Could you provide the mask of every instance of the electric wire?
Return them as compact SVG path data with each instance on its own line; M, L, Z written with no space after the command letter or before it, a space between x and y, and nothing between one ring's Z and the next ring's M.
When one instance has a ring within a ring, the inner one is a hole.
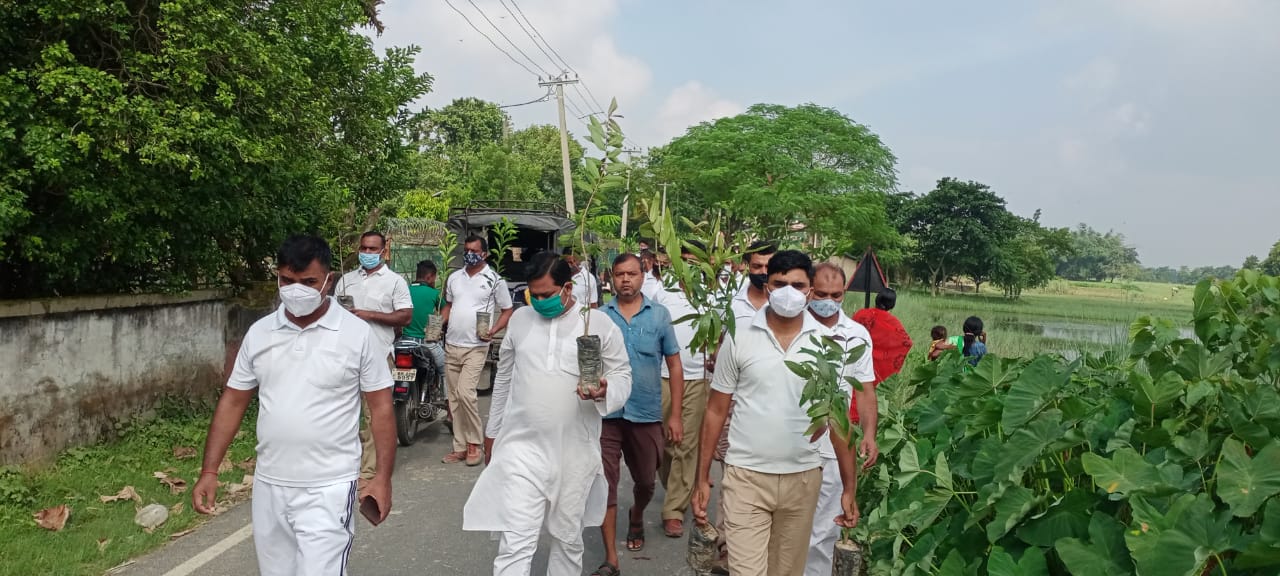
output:
M528 72L535 77L539 77L539 74L520 61L516 59L508 52L501 47L490 37L482 31L460 10L449 1L451 0L445 0L446 4L463 18L471 28L487 40L493 47L501 52L510 60Z
M511 46L535 67L542 71L545 76L549 78L553 75L544 68L543 68L526 53L505 34L473 0L467 0L470 5L506 40Z
M585 82L581 80L581 75L571 66L567 62L554 47L549 44L540 32L523 11L516 0L509 0L519 14L525 21L536 36L559 60L566 70L573 72L577 76L590 97L591 101L601 110L606 110L605 106L601 104L591 91L589 86Z

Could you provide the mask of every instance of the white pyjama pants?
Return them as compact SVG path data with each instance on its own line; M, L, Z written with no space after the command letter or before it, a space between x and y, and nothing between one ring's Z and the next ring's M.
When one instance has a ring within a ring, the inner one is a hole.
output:
M253 532L260 574L264 576L344 576L354 537L354 518L357 484L355 480L322 487L301 488L277 486L255 478L252 497L252 514Z
M840 527L833 520L842 513L841 498L843 487L837 460L824 458L822 469L823 478L818 503L814 517L809 549L805 565L804 576L829 576L832 572L834 548L840 533Z

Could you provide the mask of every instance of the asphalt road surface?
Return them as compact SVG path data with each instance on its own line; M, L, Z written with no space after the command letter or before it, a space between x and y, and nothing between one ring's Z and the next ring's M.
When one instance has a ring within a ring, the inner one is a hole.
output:
M414 446L398 448L396 472L393 481L393 509L387 521L375 529L360 517L350 561L350 573L356 576L407 575L490 575L498 544L486 533L461 531L462 509L482 468L440 463L441 457L451 449L451 438L443 426L435 425L422 432ZM138 576L240 576L258 573L247 502L205 523L194 532L111 573L115 575ZM619 542L621 570L624 575L692 575L686 563L688 520L685 539L669 539L662 532L660 515L663 492L660 482L654 500L645 512L647 544L642 552L626 552L625 542ZM598 527L585 529L584 574L588 574L603 561L603 545ZM618 539L626 535L626 512L633 502L629 474L624 471L619 492ZM544 532L531 574L545 575L549 537ZM481 398L481 413L488 415L488 398Z

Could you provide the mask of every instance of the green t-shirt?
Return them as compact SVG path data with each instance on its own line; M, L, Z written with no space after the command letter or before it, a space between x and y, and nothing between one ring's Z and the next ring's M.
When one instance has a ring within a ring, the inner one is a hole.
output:
M429 316L436 313L440 297L440 291L429 285L414 283L409 287L413 308L413 314L411 322L403 331L405 336L417 338L424 338Z

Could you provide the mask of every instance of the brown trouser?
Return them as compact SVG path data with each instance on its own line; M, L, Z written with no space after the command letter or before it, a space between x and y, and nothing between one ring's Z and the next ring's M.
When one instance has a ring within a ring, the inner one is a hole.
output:
M478 410L477 389L489 350L488 345L471 348L461 347L446 344L446 367L447 395L453 422L453 452L463 452L467 450L468 445L483 445L483 426Z
M722 482L729 572L737 576L794 576L803 572L808 550L813 518L819 497L822 480L821 468L790 474L768 474L728 465Z
M677 445L668 445L665 449L659 474L666 491L662 511L662 520L678 519L683 520L690 502L695 482L700 433L708 397L708 381L703 379L685 381L682 409L683 441ZM671 406L669 380L664 378L662 382L662 413L665 422L670 418Z
M361 425L359 429L359 437L362 449L360 468L360 478L366 480L374 478L376 470L376 449L370 426L371 416L367 405L363 400L363 392L361 392L361 408L362 412ZM388 354L388 368L394 371L394 354Z
M625 462L633 481L633 501L635 509L644 510L655 492L657 471L660 465L665 442L662 423L633 423L620 418L603 419L600 438L603 470L608 484L607 507L616 507L618 485L620 477L620 460Z

